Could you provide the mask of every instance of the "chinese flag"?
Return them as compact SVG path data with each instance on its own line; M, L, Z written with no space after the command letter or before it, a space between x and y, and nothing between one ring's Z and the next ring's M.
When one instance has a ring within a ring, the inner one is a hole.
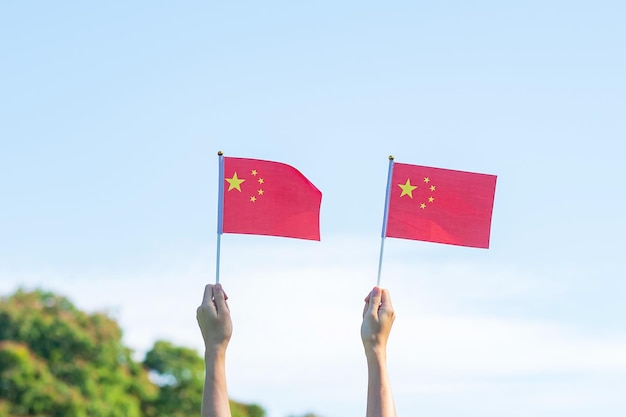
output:
M282 163L253 159L224 157L223 174L223 203L222 214L219 226L219 233L255 234L288 237L315 240L320 240L319 223L319 216L321 201L321 192L303 175L293 167Z
M496 176L491 175L397 163L394 163L388 194L389 202L387 224L385 236L481 248L489 248L490 231L496 181Z

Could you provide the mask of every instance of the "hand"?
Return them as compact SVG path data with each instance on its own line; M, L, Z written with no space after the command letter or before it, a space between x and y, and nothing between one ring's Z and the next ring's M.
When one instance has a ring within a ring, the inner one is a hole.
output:
M232 335L232 324L229 307L226 301L228 298L222 288L221 284L208 284L205 288L202 304L197 308L197 320L202 333L206 350L225 350Z
M363 312L363 320L361 328L361 336L365 351L367 356L374 355L386 355L386 346L393 322L395 318L395 314L388 291L375 286L365 299L365 304Z

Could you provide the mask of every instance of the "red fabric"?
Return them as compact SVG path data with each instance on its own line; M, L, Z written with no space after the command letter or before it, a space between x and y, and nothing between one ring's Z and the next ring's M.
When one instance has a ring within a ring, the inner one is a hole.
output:
M386 236L400 238L482 248L489 248L490 231L496 181L496 176L445 169L394 163L389 203Z
M293 167L282 163L253 159L224 157L223 233L255 234L288 237L314 240L320 240L319 223L319 216L321 201L321 193L309 180Z

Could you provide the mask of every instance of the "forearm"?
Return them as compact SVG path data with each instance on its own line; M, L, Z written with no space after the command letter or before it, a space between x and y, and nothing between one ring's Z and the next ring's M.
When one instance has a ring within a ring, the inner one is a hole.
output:
M367 408L366 417L395 417L396 415L392 392L386 364L386 355L383 351L382 353L370 353L366 354L367 359L368 373Z
M205 353L205 380L202 405L202 417L231 417L227 388L225 368L225 357L226 351L225 350L207 350Z

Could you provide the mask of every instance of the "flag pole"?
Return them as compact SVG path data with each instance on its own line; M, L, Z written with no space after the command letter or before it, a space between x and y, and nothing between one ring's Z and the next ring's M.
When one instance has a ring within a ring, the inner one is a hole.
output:
M220 272L220 264L221 242L221 236L223 232L223 207L224 185L224 159L222 151L218 151L219 162L218 187L218 192L217 235L217 242L216 265L216 284L220 283L219 282Z
M379 260L377 282L377 286L380 286L382 265L384 246L385 238L387 229L388 219L388 214L389 204L391 189L391 182L393 171L394 156L390 155L389 158L388 179L387 183L385 203L383 221L382 231L381 236L381 243Z

